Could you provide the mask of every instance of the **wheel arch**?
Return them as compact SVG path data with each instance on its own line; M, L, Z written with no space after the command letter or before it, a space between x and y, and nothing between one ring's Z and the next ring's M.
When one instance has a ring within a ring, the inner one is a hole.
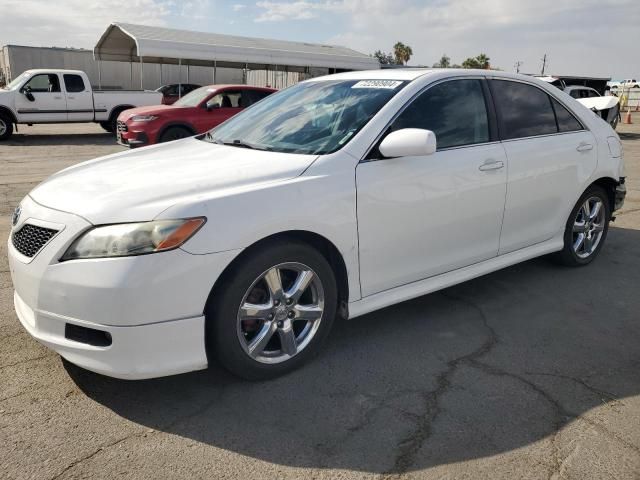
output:
M304 230L289 230L270 235L255 242L246 248L231 261L216 280L209 294L205 307L205 312L214 300L216 292L224 285L228 276L232 274L237 265L254 252L266 244L286 240L292 240L299 241L308 245L315 249L325 257L332 269L336 278L338 294L339 315L348 319L348 306L349 290L348 273L343 256L333 242L318 233Z
M186 122L182 121L174 121L166 124L160 129L157 135L157 142L168 129L174 127L178 127L183 128L189 131L192 135L196 135L197 133L196 129L190 124Z
M609 202L610 213L613 213L615 204L615 200L616 188L619 183L619 180L614 179L611 177L601 177L591 183L584 191L585 191L592 186L597 185L604 189L607 194Z
M126 104L122 104L124 105L118 105L112 108L108 118L109 118L108 122L112 122L116 120L120 113L121 113L125 110L129 109L136 108L135 106Z
M18 123L17 118L13 111L8 107L4 106L0 106L0 113L6 114L12 122L12 123L16 124Z

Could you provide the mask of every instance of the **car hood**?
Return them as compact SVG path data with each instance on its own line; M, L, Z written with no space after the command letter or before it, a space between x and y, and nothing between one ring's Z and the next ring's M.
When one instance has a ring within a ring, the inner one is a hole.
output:
M148 106L138 107L126 110L121 113L118 119L125 122L135 115L159 115L167 114L175 115L195 107L182 107L171 105L154 105L152 106Z
M151 220L171 206L184 201L192 201L200 195L223 194L223 190L231 189L236 193L241 189L294 178L303 173L318 156L276 153L214 144L192 138L147 147L96 159L70 167L55 174L36 187L30 194L34 200L44 206L79 215L96 224Z

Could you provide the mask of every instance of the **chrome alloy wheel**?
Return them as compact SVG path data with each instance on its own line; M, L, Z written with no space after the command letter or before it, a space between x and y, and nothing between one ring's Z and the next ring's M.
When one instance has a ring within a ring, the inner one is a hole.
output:
M575 253L579 258L584 259L588 258L597 248L601 240L604 231L606 218L603 201L598 196L592 196L585 201L578 211L573 226L573 249Z
M251 358L261 363L271 364L280 363L293 357L309 345L319 328L324 309L324 291L319 276L308 266L294 261L277 265L262 273L251 285L245 294L238 310L237 319L237 334L243 349Z
M5 134L7 130L7 126L5 122L1 117L0 119L0 136L4 135Z

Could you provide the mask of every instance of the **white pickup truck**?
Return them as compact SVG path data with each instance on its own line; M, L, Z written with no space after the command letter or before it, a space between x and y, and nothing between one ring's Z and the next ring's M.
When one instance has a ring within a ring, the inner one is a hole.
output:
M85 72L74 70L40 69L26 71L12 81L4 89L0 88L0 141L11 137L15 125L22 124L88 122L97 122L107 131L114 132L118 115L124 110L140 106L160 105L163 94L153 91L128 91L124 90L94 91Z

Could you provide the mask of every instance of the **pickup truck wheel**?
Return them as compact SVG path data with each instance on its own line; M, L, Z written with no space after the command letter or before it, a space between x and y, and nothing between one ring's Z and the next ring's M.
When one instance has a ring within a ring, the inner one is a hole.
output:
M106 131L112 133L114 132L112 123L108 122L99 122L99 125Z
M188 137L194 134L184 127L175 126L173 127L169 127L160 137L159 142L163 143Z
M609 197L603 188L593 185L581 196L571 213L566 225L564 237L564 249L557 253L555 259L567 266L583 266L594 260L600 251L607 235L611 213L609 201Z
M8 140L12 136L13 130L13 124L10 118L5 115L0 113L0 141Z
M208 354L215 355L223 366L234 374L249 380L263 380L284 374L298 367L311 358L318 352L328 335L337 312L337 288L334 274L326 258L312 247L297 241L278 241L262 245L234 265L221 287L212 293L212 301L206 308Z

